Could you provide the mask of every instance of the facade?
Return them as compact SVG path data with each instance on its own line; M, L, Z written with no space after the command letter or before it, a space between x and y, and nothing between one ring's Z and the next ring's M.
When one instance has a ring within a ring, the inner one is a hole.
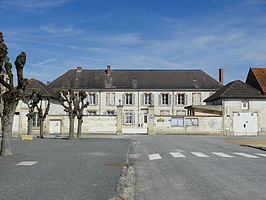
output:
M122 119L122 133L147 133L148 118L151 106L153 109L153 115L171 116L175 115L184 116L188 114L184 106L191 105L202 105L206 104L203 100L210 96L218 89L222 87L221 83L217 81L201 70L112 70L108 65L106 70L85 70L80 67L68 71L50 83L49 86L55 89L64 89L83 90L87 92L89 105L85 112L85 121L88 116L103 117L107 116L111 117L118 116L118 107L122 107L121 115ZM49 115L54 117L61 126L68 127L62 124L66 117L64 111L57 105L52 105L54 107ZM68 131L68 128L62 132ZM107 129L102 131L106 133ZM88 130L84 128L84 131Z
M251 136L266 135L266 125L264 122L266 115L266 96L262 94L259 90L239 80L229 83L214 94L205 100L208 106L219 106L222 108L221 117L223 125L222 128L223 135L246 136Z

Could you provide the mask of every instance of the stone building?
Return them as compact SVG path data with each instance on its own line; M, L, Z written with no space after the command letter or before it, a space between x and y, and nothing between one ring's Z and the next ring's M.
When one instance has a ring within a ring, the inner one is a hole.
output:
M94 119L99 118L98 123L103 118L109 120L110 126L115 123L115 118L118 114L119 105L122 109L122 133L147 133L147 128L149 112L149 108L153 107L154 111L154 115L172 116L173 115L186 116L186 111L185 106L190 105L202 105L206 104L203 100L212 95L215 91L223 86L222 84L201 70L112 70L108 65L106 70L89 70L78 67L65 73L50 83L49 86L55 89L72 89L76 91L83 90L87 92L88 96L89 105L85 112L87 116L84 120L89 119L92 115ZM62 127L67 127L65 117L63 117L64 113L60 105L53 105L54 107L49 115L55 117ZM92 125L82 129L86 132L96 132L91 130ZM105 130L102 123L103 127L97 130L107 133L108 126ZM61 127L61 132L67 132L67 129ZM118 130L113 129L113 133ZM55 131L49 130L53 133ZM86 123L83 125L86 127Z

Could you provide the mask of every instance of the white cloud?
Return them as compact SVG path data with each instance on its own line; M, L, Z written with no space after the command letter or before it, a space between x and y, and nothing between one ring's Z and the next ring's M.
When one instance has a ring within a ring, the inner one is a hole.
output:
M54 62L58 60L59 59L51 58L50 59L44 60L40 62L32 64L30 65L35 66L41 66Z
M30 10L39 9L43 9L57 7L61 6L70 2L72 0L3 0L1 3L1 7L4 8L9 8L7 9L14 7L20 9Z

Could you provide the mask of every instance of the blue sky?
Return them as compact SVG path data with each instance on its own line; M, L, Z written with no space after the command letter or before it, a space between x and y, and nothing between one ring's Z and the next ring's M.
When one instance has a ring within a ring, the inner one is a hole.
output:
M25 68L25 76L29 78L35 78L44 82L53 80L68 70L80 66L87 69L105 69L107 65L111 65L112 69L201 69L217 79L219 66L225 69L225 81L228 82L236 79L245 80L249 67L266 67L266 1L262 0L0 0L0 16L1 30L4 34L5 40L9 48L9 55L13 62L19 51L25 51L27 55L27 62Z

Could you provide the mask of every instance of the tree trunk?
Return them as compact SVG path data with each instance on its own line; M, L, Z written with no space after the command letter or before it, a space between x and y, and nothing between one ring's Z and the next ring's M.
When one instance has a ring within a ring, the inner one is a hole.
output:
M33 124L33 120L32 116L29 115L28 118L28 126L27 135L32 135Z
M43 129L44 123L44 119L39 119L40 121L40 138L43 138Z
M69 118L69 135L68 139L71 140L74 138L74 121L75 117L72 116L74 115L70 115Z
M4 114L1 119L2 125L2 132L1 151L1 155L4 156L10 156L12 155L11 146L12 128L13 126L13 118L14 116L17 103L11 103L9 104L5 103L4 110ZM7 107L9 108L6 108Z
M78 119L78 127L77 134L77 138L81 138L81 133L83 120L82 119Z

